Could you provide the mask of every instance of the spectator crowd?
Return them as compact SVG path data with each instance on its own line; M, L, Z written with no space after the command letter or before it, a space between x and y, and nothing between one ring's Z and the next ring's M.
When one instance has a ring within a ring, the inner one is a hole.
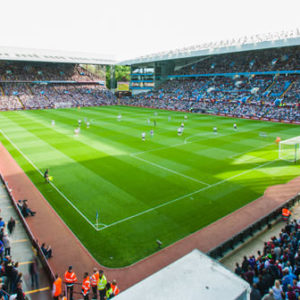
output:
M274 119L292 121L300 121L300 75L288 75L284 76L268 75L259 75L250 77L244 76L237 76L231 77L223 76L176 79L170 80L164 83L159 90L139 94L131 98L127 97L120 100L123 105L133 105L147 107L153 107L162 109L181 110L214 114L228 114L240 117L250 117Z
M0 260L1 264L0 271L0 300L8 300L13 295L14 299L21 300L25 300L25 294L22 287L23 277L23 273L19 271L19 263L16 261L14 261L11 255L11 243L12 245L11 237L13 234L16 224L16 222L12 216L6 223L0 216Z
M103 84L104 80L77 65L63 64L31 63L10 62L0 64L0 101L0 110L42 109L45 108L58 108L82 106L90 106L109 105L116 104L116 98Z
M295 300L300 298L300 249L299 245L300 241L300 230L299 221L294 220L294 221L288 223L282 230L278 237L272 237L270 241L264 243L263 251L257 251L256 255L245 256L241 263L236 263L235 273L240 276L250 284L252 288L250 300Z

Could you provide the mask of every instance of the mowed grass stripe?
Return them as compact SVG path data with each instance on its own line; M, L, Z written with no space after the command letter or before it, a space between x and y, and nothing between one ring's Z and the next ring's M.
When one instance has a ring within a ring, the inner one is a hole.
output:
M111 190L111 193L107 196L111 201L107 199L107 203L115 203L108 209L108 213L104 216L108 219L104 221L109 221L109 217L110 216L118 217L116 211L120 211L124 207L118 207L116 200L114 196L115 195L121 196L123 204L129 202L131 208L134 208L134 211L130 210L129 214L135 213L140 210L145 210L145 205L149 206L148 202L144 202L144 198L148 196L147 190L148 188L150 193L154 184L159 188L153 193L154 198L153 201L157 203L161 201L168 201L170 197L172 197L177 194L179 190L192 190L196 188L193 184L189 187L187 183L173 176L166 176L166 171L158 172L156 167L150 177L145 175L138 176L146 179L138 184L144 185L145 182L148 182L147 188L143 190L136 190L140 192L132 197L136 200L134 201L125 200L129 198L124 196L121 192ZM27 130L58 150L78 163L91 170L97 175L100 175L94 167L94 163L91 165L85 162L80 162L77 158L77 154L72 151L72 155L67 151L62 151L61 145L57 149L57 140L54 145L52 141L48 142L47 139L47 134L45 134L43 126L40 124L34 124L30 122L31 126L34 125L34 129L27 129ZM83 210L88 213L89 206L83 205L83 203L80 205L80 201L76 197L76 192L72 191L72 190L65 194L70 195L70 198L77 202ZM118 175L124 174L119 163L117 174L112 175L114 180L110 176L108 180L111 182L115 182L119 189L120 187L121 181L117 184ZM170 185L170 187L174 193L166 193L158 187ZM103 160L102 166L109 166L113 163L105 163L105 160L111 160L112 158L107 156L101 159ZM101 175L106 181L110 172L107 169L101 173L106 175L105 176ZM60 172L54 171L53 173L57 179L61 177ZM66 191L68 183L61 187L61 189ZM67 173L69 172L66 164L63 167ZM160 173L161 178L158 183L157 177ZM23 116L22 122L28 123ZM78 178L79 182L82 182L82 177ZM96 207L92 209L96 214ZM128 163L124 169L128 169ZM127 189L129 192L135 189ZM102 189L100 193L106 193ZM134 173L133 167L130 172ZM147 168L146 172L152 169ZM155 203L150 203L151 207ZM64 141L65 144L65 138L61 137ZM90 149L86 149L91 153ZM126 189L122 189L124 193ZM78 174L84 174L83 172ZM128 187L128 184L124 185Z
M98 232L91 229L89 224L77 216L74 211L64 204L60 196L41 180L19 154L5 140L1 139L43 193L46 193L49 200L84 244L102 264L112 267L118 267L130 264L156 251L155 239L161 239L166 246L259 197L268 185L286 182L299 174L299 166L280 161L274 161L277 157L275 144L258 149L254 148L273 142L277 136L284 138L295 136L299 127L289 125L230 119L219 117L189 114L182 140L177 136L176 129L180 124L185 113L175 112L166 112L148 109L119 107L86 108L92 116L99 115L99 124L91 125L92 131L82 130L83 139L74 139L71 133L64 142L60 136L65 136L69 128L74 128L79 118L84 119L84 109L19 112L8 113L12 119L27 118L26 122L19 126L27 126L36 132L40 122L47 139L61 146L67 142L67 151L78 148L78 161L100 165L109 165L110 176L115 173L113 180L130 183L130 189L137 190L132 192L134 201L123 199L122 195L116 194L114 199L110 199L109 186L106 190L109 194L101 196L102 191L93 191L98 173L106 172L105 168L94 173L71 158L72 163L50 167L60 175L55 175L55 181L60 184L76 191L76 202L89 207L91 219L95 219L95 210L99 208L100 222L111 224L138 214L142 214ZM131 153L147 151L138 155L142 158L197 179L205 178L210 183L224 182L203 191L187 196L200 189L199 184L130 157ZM10 133L25 151L43 165L42 156L26 134L24 148L20 131L11 128ZM147 118L158 120L153 141L141 142L140 134L135 138L138 128L147 128ZM89 159L81 147L103 153L102 157ZM147 175L142 178L141 173L131 172L131 164L144 170ZM118 160L110 160L111 156L125 162L120 169L114 163ZM53 129L50 125L56 114L61 118ZM157 209L154 208L182 196L186 197ZM216 138L212 132L213 125L220 129ZM48 153L47 142L38 148ZM184 144L185 138L193 135L191 143ZM259 135L260 130L267 133L267 138L263 139ZM55 150L49 155L54 158L56 154L60 157L59 151ZM238 131L234 132L232 126L235 121L238 125ZM123 117L121 122L116 121L119 111ZM110 209L115 205L119 210L111 214ZM0 128L7 125L0 116ZM89 197L88 186L96 197ZM88 177L84 182L79 182L78 178ZM121 138L124 130L126 139ZM115 132L105 131L107 127ZM82 169L84 174L76 175ZM51 164L50 158L45 164ZM170 114L171 121L167 122ZM156 111L158 116L153 116Z

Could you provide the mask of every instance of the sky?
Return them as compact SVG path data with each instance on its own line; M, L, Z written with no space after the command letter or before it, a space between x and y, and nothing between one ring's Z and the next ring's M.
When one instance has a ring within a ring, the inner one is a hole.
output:
M80 0L12 0L1 3L0 28L0 46L4 46L85 52L111 55L114 59L119 60L133 58L143 55L198 44L260 33L275 32L300 28L300 0L206 0L186 0L182 1L176 0Z

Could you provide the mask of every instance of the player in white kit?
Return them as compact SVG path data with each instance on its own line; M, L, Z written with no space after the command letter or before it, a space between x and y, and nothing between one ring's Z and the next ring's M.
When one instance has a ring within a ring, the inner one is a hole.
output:
M142 140L145 141L145 139L146 133L144 131L142 134Z
M181 137L183 130L183 128L181 127L179 127L177 131L179 137L180 135Z
M79 127L74 129L74 133L76 137L79 135L80 129Z

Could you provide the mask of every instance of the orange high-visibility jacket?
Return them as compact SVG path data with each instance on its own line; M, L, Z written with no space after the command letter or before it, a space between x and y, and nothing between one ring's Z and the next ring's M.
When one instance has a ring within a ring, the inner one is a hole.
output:
M93 287L97 286L97 285L99 278L99 273L98 271L92 275L90 279L91 285Z
M54 297L57 297L61 295L62 287L62 279L59 277L58 277L53 284L53 290L52 292Z
M119 294L120 291L117 285L115 285L111 284L111 287L115 296Z
M284 217L288 217L292 214L291 213L287 208L283 208L282 211L282 216Z
M87 277L83 280L82 287L82 293L85 297L89 292L90 288L90 281L89 277Z
M74 284L77 280L76 274L74 272L70 272L66 271L64 275L64 281L68 284L66 285L70 285Z

